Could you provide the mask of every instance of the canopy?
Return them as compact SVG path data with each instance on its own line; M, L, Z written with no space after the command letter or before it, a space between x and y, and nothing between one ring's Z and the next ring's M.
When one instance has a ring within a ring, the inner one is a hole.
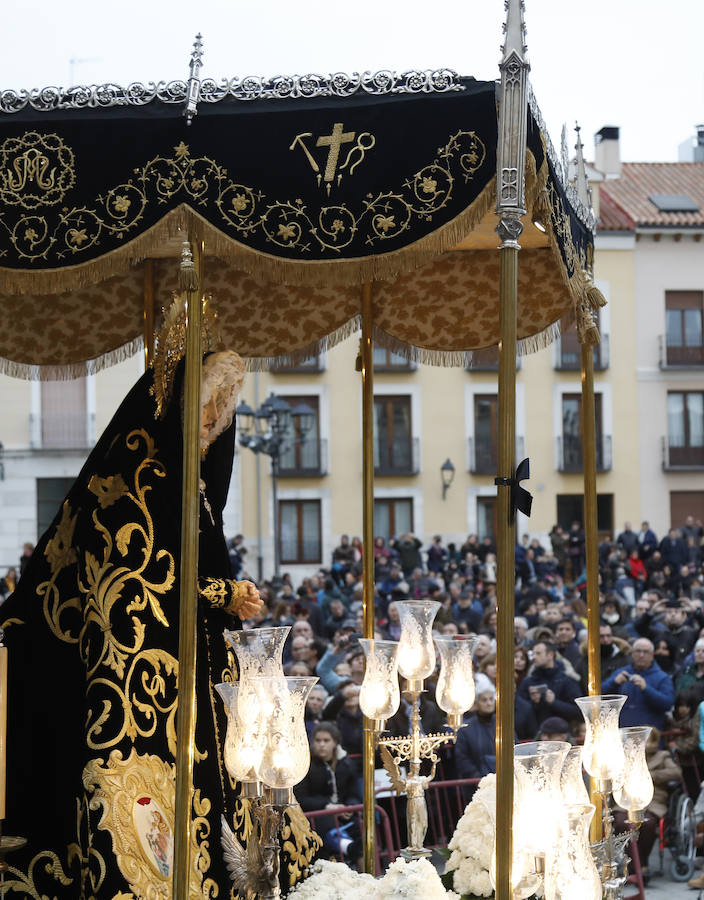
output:
M204 287L215 298L225 341L256 366L281 356L299 360L359 328L360 285L373 279L376 339L429 363L464 364L472 350L494 346L499 340L498 266L495 229L497 120L496 85L444 72L420 75L315 78L267 85L261 82L203 82L200 105L190 127L183 115L184 91L113 87L0 94L0 307L4 324L0 340L0 371L21 376L64 377L99 368L135 350L143 331L145 278L162 306L176 288L179 235L199 233L207 248ZM584 273L593 251L590 215L566 181L531 97L527 137L526 196L528 209L519 270L518 336L524 351L549 343L559 322L570 321L585 290Z

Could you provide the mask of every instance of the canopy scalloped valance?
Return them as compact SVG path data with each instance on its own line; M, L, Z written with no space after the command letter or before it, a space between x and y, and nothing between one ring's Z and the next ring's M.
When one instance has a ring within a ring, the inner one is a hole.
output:
M498 342L498 241L493 229L497 132L494 84L465 79L460 90L438 94L218 103L203 109L189 129L177 110L161 104L93 110L24 111L0 117L0 300L5 327L0 338L0 369L15 376L66 377L113 362L135 349L142 335L146 271L158 306L166 305L176 284L178 236L196 232L207 246L203 289L214 297L225 339L256 367L282 355L296 361L343 337L359 325L361 283L374 280L374 318L378 339L416 358L440 364L462 364L470 352ZM558 321L571 318L586 289L582 273L592 256L592 234L572 208L535 119L529 112L526 178L528 214L519 270L519 333L525 351L548 342ZM541 218L545 234L530 225L531 218Z

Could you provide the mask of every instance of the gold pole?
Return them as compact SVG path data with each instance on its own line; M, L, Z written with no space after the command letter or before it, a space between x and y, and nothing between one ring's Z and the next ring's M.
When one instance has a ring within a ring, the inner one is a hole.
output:
M584 453L584 525L585 531L588 639L588 691L591 696L601 694L600 635L599 589L598 582L596 461L596 440L593 362L594 346L581 343L582 406ZM601 797L596 788L596 781L590 778L590 798L596 809L592 824L592 841L601 840Z
M150 367L153 363L154 343L154 281L153 260L148 259L144 261L143 275L144 279L143 291L144 303L144 341L145 369Z
M373 553L374 525L374 446L373 349L372 327L373 323L372 286L368 281L362 287L362 334L361 345L362 405L363 476L363 625L365 638L374 638L374 557ZM363 824L363 852L365 873L375 875L374 796L374 778L375 738L371 720L364 717L363 771L364 793Z
M191 239L194 266L198 276L196 289L187 291L186 365L184 391L184 456L182 490L182 529L180 575L180 604L177 736L175 814L173 858L173 900L187 900L189 892L191 834L192 820L191 816L196 715L195 681L199 509L200 448L199 443L200 421L201 341L201 276L203 245Z
M510 884L512 856L513 768L514 738L514 602L515 580L515 525L511 513L511 489L509 485L498 485L497 490L498 524L497 545L497 706L496 729L497 785L496 827L501 839L496 841L497 867L496 900L511 900L512 894ZM499 413L498 476L509 480L515 473L515 421L518 247L505 241L500 250L500 331L498 385Z

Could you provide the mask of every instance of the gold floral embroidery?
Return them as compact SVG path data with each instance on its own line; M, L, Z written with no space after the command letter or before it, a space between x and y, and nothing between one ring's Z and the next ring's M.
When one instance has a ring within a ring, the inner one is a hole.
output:
M110 506L123 495L128 493L128 488L121 475L118 475L102 478L96 475L92 476L88 485L88 489L97 496L100 506L104 509Z
M62 515L53 537L47 543L44 554L50 566L52 575L56 575L60 570L76 561L76 553L72 546L72 542L76 524L77 516L71 516L71 509L69 503L65 501L62 508Z
M287 808L282 820L281 835L282 849L289 855L288 870L291 885L295 884L309 866L315 854L322 845L322 839L311 827L309 822L298 804L296 804Z

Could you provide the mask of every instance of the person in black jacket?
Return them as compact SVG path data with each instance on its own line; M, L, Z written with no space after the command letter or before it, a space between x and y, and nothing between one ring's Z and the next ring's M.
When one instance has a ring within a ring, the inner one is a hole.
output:
M487 689L476 697L476 711L468 718L466 726L460 729L457 735L455 750L455 760L457 778L479 778L496 771L496 756L495 739L496 735L495 694L493 690Z
M314 728L311 743L311 761L307 775L294 789L295 797L304 812L326 809L332 811L347 806L361 803L358 785L359 781L356 768L347 756L340 743L340 732L336 725L331 722L322 722ZM335 817L332 815L316 818L314 826L324 840L336 826ZM328 842L327 850L335 851L339 849ZM350 818L349 814L342 814L339 819Z
M533 648L533 658L534 666L530 674L523 679L519 688L519 695L532 702L539 727L548 716L559 716L570 721L579 718L579 712L574 701L580 694L580 683L566 675L563 664L556 659L556 651L554 645L544 641L537 641Z

